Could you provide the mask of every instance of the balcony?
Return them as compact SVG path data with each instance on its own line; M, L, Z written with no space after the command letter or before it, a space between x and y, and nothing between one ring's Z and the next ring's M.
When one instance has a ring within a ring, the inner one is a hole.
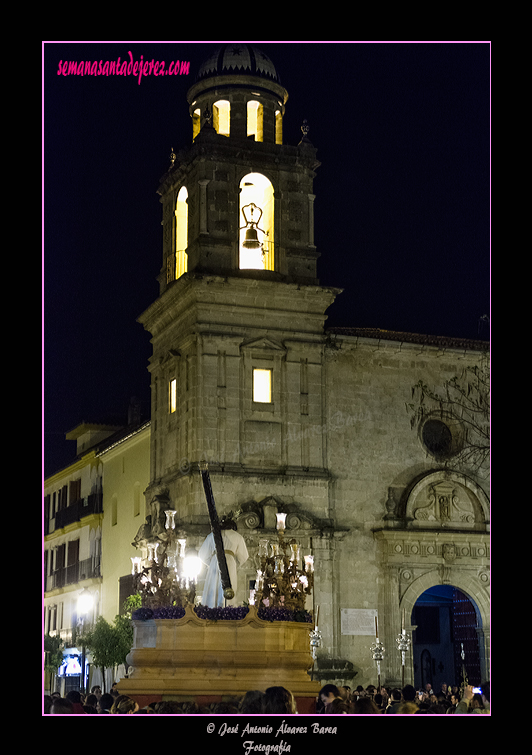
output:
M102 493L96 493L75 501L71 503L68 507L57 511L55 517L55 527L52 526L53 519L50 523L50 533L54 529L60 529L68 525L79 521L84 517L93 514L102 512Z
M100 557L93 557L56 570L46 578L45 592L75 584L87 579L101 577L100 566Z

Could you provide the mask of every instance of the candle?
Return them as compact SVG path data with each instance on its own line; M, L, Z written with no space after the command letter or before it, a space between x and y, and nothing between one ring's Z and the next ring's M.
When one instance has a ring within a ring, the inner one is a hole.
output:
M285 513L278 513L276 514L277 520L277 529L280 530L284 530L285 528L285 522L287 514Z
M378 629L377 618L377 614L375 617L375 631L376 639L378 639Z

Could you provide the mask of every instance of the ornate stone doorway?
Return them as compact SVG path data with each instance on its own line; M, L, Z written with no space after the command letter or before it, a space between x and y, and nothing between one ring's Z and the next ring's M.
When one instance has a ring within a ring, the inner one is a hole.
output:
M450 585L439 585L425 591L415 603L411 619L411 625L417 627L413 632L413 646L414 686L419 689L430 685L435 692L439 691L443 684L460 686L463 680L463 669L470 684L481 685L481 671L479 637L482 632L480 612L472 600L461 591Z

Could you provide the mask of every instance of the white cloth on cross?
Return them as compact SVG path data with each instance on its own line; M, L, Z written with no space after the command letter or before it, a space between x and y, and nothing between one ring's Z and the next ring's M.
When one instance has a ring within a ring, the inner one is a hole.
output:
M199 551L199 558L207 567L202 597L202 605L210 607L218 607L226 605L236 605L236 597L230 600L224 598L213 533L211 532L204 541ZM243 565L247 560L249 556L244 537L234 530L222 530L221 534L232 588L236 596L237 584L237 568Z

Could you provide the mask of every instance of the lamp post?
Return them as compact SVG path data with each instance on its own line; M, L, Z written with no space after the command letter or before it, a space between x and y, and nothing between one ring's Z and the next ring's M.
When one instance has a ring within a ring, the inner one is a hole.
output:
M94 605L94 599L92 594L88 589L84 588L78 597L77 607L78 619L78 625L81 633L82 645L81 674L81 685L80 683L81 692L86 693L86 671L85 667L86 663L86 649L84 633L85 622Z

